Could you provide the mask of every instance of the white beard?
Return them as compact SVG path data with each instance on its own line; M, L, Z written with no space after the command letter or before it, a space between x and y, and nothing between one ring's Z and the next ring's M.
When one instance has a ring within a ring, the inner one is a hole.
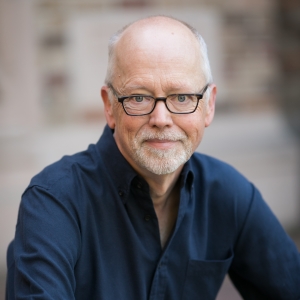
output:
M187 161L191 156L193 152L193 148L191 142L186 135L182 133L162 132L155 133L143 131L139 136L135 138L131 144L131 149L134 155L134 159L137 164L142 167L155 174L159 175L170 174L176 170ZM180 141L176 143L176 147L169 149L156 149L148 146L143 142L149 139L167 140L174 141Z

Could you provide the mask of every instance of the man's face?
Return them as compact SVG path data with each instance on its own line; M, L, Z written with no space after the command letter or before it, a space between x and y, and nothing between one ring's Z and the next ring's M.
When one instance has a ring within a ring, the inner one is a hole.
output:
M152 26L151 28L132 28L123 35L116 48L115 64L113 85L119 96L138 94L151 95L155 97L165 97L170 94L183 93L199 93L206 84L200 71L201 61L199 53L199 46L195 38L186 28L182 28L181 24L176 27L166 24L161 30ZM204 100L200 100L197 110L191 114L178 115L170 113L167 109L163 101L159 101L151 114L143 116L128 116L124 111L121 104L114 97L113 104L106 100L108 89L104 87L102 91L106 112L106 116L109 126L115 130L114 136L119 149L128 162L141 174L150 173L159 175L172 173L176 170L180 170L184 163L188 160L199 144L202 138L204 129L212 120L214 108L214 100L207 106ZM215 87L212 93L214 98Z

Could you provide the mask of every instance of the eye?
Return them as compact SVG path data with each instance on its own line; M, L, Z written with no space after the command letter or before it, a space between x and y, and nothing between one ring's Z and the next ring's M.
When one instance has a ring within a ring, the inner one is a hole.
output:
M184 95L178 95L178 101L180 102L184 102L186 100L186 96Z
M144 97L142 96L134 96L133 99L137 102L142 102L144 99Z

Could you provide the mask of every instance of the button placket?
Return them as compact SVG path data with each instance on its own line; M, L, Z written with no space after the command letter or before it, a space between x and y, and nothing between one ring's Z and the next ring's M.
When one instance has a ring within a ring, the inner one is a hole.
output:
M168 257L166 253L164 253L162 258L160 262L158 263L156 271L154 277L153 281L154 283L152 286L150 294L150 299L153 300L160 300L164 299L165 291L166 293L167 281L166 279L167 275L167 263Z

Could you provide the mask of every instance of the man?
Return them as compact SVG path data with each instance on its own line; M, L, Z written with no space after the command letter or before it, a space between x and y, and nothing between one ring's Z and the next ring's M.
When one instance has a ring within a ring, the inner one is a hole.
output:
M108 125L98 143L82 153L67 157L45 169L33 179L22 197L15 238L8 255L8 274L7 299L113 299L139 300L214 299L227 272L244 299L300 299L300 258L297 249L264 202L256 188L230 166L210 157L193 153L201 141L205 127L209 126L214 116L216 88L212 81L205 43L196 31L188 25L168 17L157 16L140 20L124 28L111 39L106 84L101 90Z

